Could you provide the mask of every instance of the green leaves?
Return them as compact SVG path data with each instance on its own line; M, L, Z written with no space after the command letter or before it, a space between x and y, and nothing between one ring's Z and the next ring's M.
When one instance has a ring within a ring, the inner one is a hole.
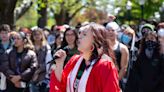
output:
M164 3L164 0L145 0L144 9L143 8L144 15L144 19L148 19L153 16L155 12L158 12L160 7L161 7L162 3L163 1ZM139 0L129 0L132 2L132 6L131 13L132 17L137 18L141 18L141 6L139 4ZM128 0L123 0L119 1L121 0L116 0L115 2L115 6L120 7L122 8L120 9L122 9L120 14L125 14L123 15L124 17L127 11L126 7L127 1Z

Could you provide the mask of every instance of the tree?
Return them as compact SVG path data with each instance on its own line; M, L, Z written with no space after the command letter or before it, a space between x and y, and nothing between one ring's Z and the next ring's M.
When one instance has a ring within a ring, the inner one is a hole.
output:
M29 27L29 28L33 27L37 25L38 15L37 8L34 6L37 4L33 4L32 7L31 6L27 12L25 12L25 14L23 16L18 19L17 19L15 24L18 30L19 28L20 27Z
M40 2L38 2L38 8L39 6L38 11L39 17L37 23L38 27L43 28L47 25L47 7L48 1L46 0L40 0Z
M11 26L13 26L14 22L14 11L16 4L17 0L0 0L0 24L5 24L3 23L8 24Z
M107 12L100 10L99 10L95 8L88 8L90 9L86 9L82 15L81 13L81 15L76 17L74 20L76 23L79 22L83 22L87 21L90 22L94 22L102 24L106 22L107 22Z
M51 11L54 12L54 17L57 25L67 24L71 23L70 22L78 12L84 8L88 7L89 3L90 3L89 0L88 1L86 0L56 0L54 1L52 3L52 1L49 3Z
M16 19L18 19L22 16L23 16L24 13L28 10L32 3L31 3L32 1L30 0L31 1L28 0L0 0L0 24L9 24L11 27L12 28L14 27ZM24 2L23 5L20 5L22 6L16 9L14 8L16 8L17 1L18 2ZM28 3L30 2L30 3L30 4L26 4ZM30 1L29 2L28 2L26 1ZM13 10L17 10L15 11Z
M144 8L143 11L144 15L143 17L144 19L148 19L154 16L154 13L159 11L159 7L163 4L161 3L164 2L164 0L145 0ZM130 11L132 21L133 19L136 20L140 20L141 18L141 12L142 14L141 10L141 6L139 4L139 0L131 0L132 4L132 9ZM121 10L118 16L121 18L119 19L127 19L126 15L127 16L126 4L128 0L123 0L119 1L121 0L116 0L115 3L115 7L121 7Z
M32 11L37 11L38 13L38 19L37 24L38 26L43 28L44 27L47 25L47 19L49 15L49 11L50 12L54 14L53 18L57 25L69 24L76 15L80 15L84 13L85 9L88 9L87 13L88 12L94 10L95 12L98 11L102 11L103 14L106 9L107 9L106 6L107 5L109 4L108 0L101 0L101 2L98 0L0 0L0 24L6 23L12 25L10 26L14 26L16 21L17 21L27 12L29 12L28 10L33 8L29 8L32 6L36 8L37 6L37 10L33 9L35 10L30 10L30 12ZM31 16L30 14L25 14L27 15L22 18L27 18L28 22L29 17L26 17L30 15ZM18 24L22 24L20 20ZM28 25L31 26L32 26L34 22L31 24ZM86 17L88 18L92 17L90 16L91 17ZM32 19L31 21L33 21ZM36 19L36 16L35 17Z

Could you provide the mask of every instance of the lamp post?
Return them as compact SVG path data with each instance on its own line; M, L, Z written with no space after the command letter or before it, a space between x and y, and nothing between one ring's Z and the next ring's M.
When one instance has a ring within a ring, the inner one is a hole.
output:
M145 19L144 18L144 10L143 12L144 8L145 0L139 0L139 2L141 9L141 20Z
M128 0L126 6L127 12L128 10L128 18L129 24L130 26L131 14L131 10L132 6L131 8L132 4L130 0Z

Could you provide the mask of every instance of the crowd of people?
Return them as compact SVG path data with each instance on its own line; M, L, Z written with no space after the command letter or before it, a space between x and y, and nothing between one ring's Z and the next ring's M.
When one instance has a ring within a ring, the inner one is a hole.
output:
M164 92L164 27L164 23L145 22L136 27L124 24L120 25L114 21L115 17L109 17L110 19L107 23L101 24L90 22L85 22L75 27L67 25L58 26L54 24L51 29L35 27L31 28L21 28L15 31L11 30L9 25L5 24L0 25L0 92L69 92Z

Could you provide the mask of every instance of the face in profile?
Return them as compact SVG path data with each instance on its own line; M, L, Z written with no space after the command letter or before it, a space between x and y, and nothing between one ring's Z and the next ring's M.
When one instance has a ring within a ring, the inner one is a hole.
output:
M14 35L13 34L14 44L15 47L20 47L24 45L24 41L22 37L21 37L19 33L18 33Z
M90 26L86 25L88 26L81 27L79 31L78 38L78 50L82 52L86 52L90 51L90 49L92 45L94 40L93 35L91 29L90 31L88 27Z

